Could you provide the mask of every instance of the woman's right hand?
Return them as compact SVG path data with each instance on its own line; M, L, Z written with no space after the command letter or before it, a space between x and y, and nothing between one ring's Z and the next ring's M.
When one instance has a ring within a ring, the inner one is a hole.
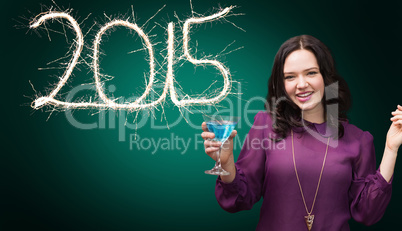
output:
M202 123L202 128L203 132L201 136L204 140L204 145L206 154L216 161L217 159L217 153L218 153L221 142L211 140L216 137L214 133L209 131L205 122ZM237 131L233 130L230 136L224 144L223 144L220 157L222 168L223 168L228 171L230 166L234 167L233 146L233 138L237 135Z

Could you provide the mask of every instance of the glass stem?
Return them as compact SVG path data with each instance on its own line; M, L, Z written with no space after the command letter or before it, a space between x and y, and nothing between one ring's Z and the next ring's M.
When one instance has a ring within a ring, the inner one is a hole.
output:
M217 154L217 159L216 164L217 168L221 169L221 162L220 158L221 150L222 146L220 146Z

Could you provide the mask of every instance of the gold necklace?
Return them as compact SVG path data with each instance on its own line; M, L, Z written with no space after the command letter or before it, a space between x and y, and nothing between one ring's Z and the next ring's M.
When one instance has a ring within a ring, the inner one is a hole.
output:
M311 211L309 212L307 207L302 189L297 171L295 160L294 150L293 135L293 130L291 130L292 144L292 151L294 167L296 176L299 186L304 205L307 213L307 216L305 216L305 220L309 231L311 230L313 223L314 219L314 215L312 215L312 213L315 203L319 188L323 171L325 165L328 149L330 138L328 137L327 145L325 154L322 167L317 186L314 199L312 205Z

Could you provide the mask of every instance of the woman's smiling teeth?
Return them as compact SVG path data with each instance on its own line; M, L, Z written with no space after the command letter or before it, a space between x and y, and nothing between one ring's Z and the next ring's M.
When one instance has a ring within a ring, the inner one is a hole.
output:
M314 93L312 92L304 92L306 93L296 94L297 98L298 97L304 98L309 96Z
M302 103L304 103L309 100L313 97L313 93L315 92L312 91L310 92L305 92L297 94L296 95L297 100Z

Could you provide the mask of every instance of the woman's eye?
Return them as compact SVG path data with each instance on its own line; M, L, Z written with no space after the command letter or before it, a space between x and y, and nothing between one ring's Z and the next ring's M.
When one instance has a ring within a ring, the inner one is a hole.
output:
M286 80L287 79L291 79L295 76L285 76L284 80L285 79Z
M318 73L314 71L310 71L312 72L308 72L308 75L316 75Z

